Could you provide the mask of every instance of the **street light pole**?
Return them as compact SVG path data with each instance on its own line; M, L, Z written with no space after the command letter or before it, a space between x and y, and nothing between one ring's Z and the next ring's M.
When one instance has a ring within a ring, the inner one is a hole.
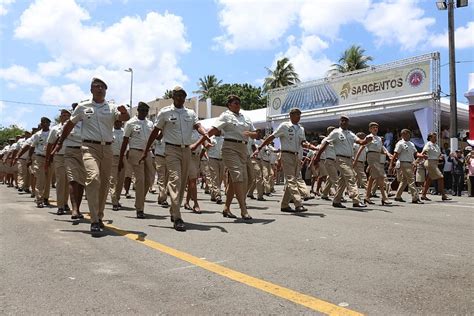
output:
M131 76L130 89L130 105L129 103L130 109L130 113L131 115L131 110L133 105L132 104L133 87L133 69L131 68L130 68L123 70L126 72L130 72Z
M458 150L458 140L457 136L458 132L457 111L456 78L455 50L455 36L454 32L455 28L454 23L454 0L448 0L447 7L448 5L448 34L449 56L449 70L450 92L450 145L451 151Z

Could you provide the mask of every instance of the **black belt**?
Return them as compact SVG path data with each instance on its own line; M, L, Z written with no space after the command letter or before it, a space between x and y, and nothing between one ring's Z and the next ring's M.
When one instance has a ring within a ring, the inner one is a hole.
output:
M180 145L171 143L165 142L166 145L168 145L176 147L185 148L187 148L191 145Z
M143 149L133 148L129 148L129 150L143 151Z
M382 152L376 151L368 151L368 153L380 153Z
M165 156L164 155L156 154L155 155L155 156L159 156L165 158Z
M217 158L209 157L209 159L214 159L215 160L222 161L222 159L221 158Z
M66 148L79 149L82 147L80 146L66 146Z
M326 158L326 160L336 161L334 160L336 159L330 158Z
M336 157L341 157L351 159L353 158L349 156L340 155L336 155Z
M237 143L247 144L249 142L245 141L238 140L232 139L226 139L228 138L224 139L224 141L227 141Z
M265 162L270 162L270 160L267 160L261 159Z
M287 153L295 155L299 154L296 152L289 151L285 150L281 150L282 153Z
M105 142L90 140L82 140L83 143L89 143L103 145L110 145L113 143L111 142Z
M45 157L45 155L37 154L34 155L36 156Z

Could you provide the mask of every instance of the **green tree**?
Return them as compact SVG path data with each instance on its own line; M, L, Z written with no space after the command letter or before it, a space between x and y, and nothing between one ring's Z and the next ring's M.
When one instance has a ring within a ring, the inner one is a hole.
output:
M197 83L199 88L200 89L194 92L200 94L200 98L201 100L205 99L209 97L209 93L211 89L219 87L222 83L222 80L218 80L216 76L214 75L208 75L203 78L199 78L199 82Z
M329 69L329 74L345 73L348 72L366 68L370 66L368 62L373 60L373 57L364 55L366 49L360 48L362 47L356 45L352 45L352 46L345 50L338 61L338 63L332 65L330 71Z
M295 71L293 64L289 62L289 58L285 57L279 60L278 59L276 66L274 70L268 69L270 68L265 67L268 73L265 79L264 84L264 89L263 87L264 92L268 91L268 90L281 87L295 84L300 82L299 75Z
M162 98L165 99L171 99L173 94L172 90L167 89L164 94Z
M15 125L9 125L11 126L7 127L0 126L0 146L2 146L7 143L8 143L8 139L13 138L20 135L23 135L24 131L23 129Z
M262 108L266 107L267 100L265 95L264 97L260 87L255 87L249 84L245 83L243 84L223 84L213 88L208 92L208 96L212 99L212 104L220 106L226 106L227 102L227 97L232 94L239 96L241 100L242 109L246 110L250 110Z

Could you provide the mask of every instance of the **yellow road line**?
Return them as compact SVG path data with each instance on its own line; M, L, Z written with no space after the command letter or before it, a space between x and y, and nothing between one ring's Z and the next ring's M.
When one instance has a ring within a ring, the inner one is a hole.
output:
M175 249L149 239L144 239L143 236L123 230L111 225L106 225L107 228L116 233L127 238L141 243L149 247L207 270L230 279L258 289L306 307L316 311L330 315L341 315L354 316L363 314L330 303L305 294L256 278L208 261L199 258L189 254Z

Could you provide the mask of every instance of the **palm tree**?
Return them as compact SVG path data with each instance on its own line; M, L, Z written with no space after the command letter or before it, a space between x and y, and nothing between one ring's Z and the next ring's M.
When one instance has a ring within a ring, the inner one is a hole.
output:
M218 80L216 76L214 75L208 75L203 78L199 78L199 82L197 83L199 87L199 90L193 92L197 93L201 95L201 100L207 98L208 96L209 91L213 88L218 87L222 84L222 80Z
M271 89L295 84L300 82L299 75L295 72L293 64L289 62L289 58L285 57L279 60L278 60L276 65L275 70L272 70L266 67L265 67L268 73L268 76L265 80L263 90L265 92Z
M173 95L173 92L171 90L167 89L164 94L162 98L165 99L171 99Z
M361 46L353 45L347 49L346 49L338 61L339 63L332 65L330 71L329 69L329 74L333 74L342 73L363 69L369 67L368 62L373 60L373 57L364 55L365 49L361 48Z

